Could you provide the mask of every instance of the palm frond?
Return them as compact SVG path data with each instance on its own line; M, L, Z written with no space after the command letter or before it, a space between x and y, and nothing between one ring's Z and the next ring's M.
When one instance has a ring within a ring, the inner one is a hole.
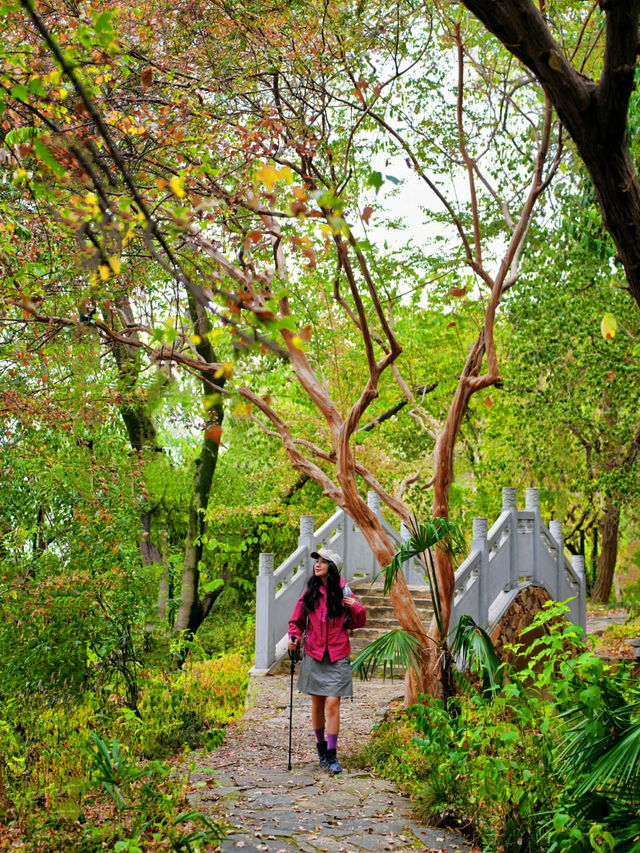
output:
M434 611L434 616L441 637L443 633L443 626L441 605L433 555L433 549L438 548L450 554L454 557L464 549L464 541L459 525L442 517L435 517L425 522L410 525L411 535L399 548L389 566L383 569L384 579L384 594L388 595L404 563L417 557L421 558L430 590Z
M454 632L451 647L453 654L459 659L461 668L479 672L482 678L484 692L497 691L502 685L505 666L496 653L494 645L487 632L476 624L471 615L465 614L460 617L459 622Z
M383 670L383 677L385 679L388 667L391 679L396 669L419 671L420 667L420 651L423 647L420 641L407 632L401 629L394 629L373 641L364 649L358 655L351 664L352 671L364 680L370 679L381 666Z
M595 762L590 765L584 778L575 791L577 797L596 790L605 790L621 798L636 801L640 795L640 720L635 720L631 726L624 732L618 741L603 752Z

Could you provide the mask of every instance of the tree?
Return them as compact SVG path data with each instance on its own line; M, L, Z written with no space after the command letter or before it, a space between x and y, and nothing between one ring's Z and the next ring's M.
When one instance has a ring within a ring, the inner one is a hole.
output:
M500 382L493 328L501 298L517 279L518 262L535 205L556 171L563 146L555 135L551 108L500 71L500 56L483 68L476 56L478 32L444 16L433 23L437 38L452 51L457 77L454 110L445 90L447 70L431 62L432 95L442 88L441 147L432 145L430 118L410 119L426 80L413 70L426 64L421 14L392 2L372 10L340 8L301 22L286 8L274 10L268 25L251 5L179 18L184 38L178 45L170 27L162 40L143 26L100 13L85 21L53 9L46 22L25 0L23 10L29 21L30 66L12 54L4 85L20 133L9 138L15 163L34 162L47 177L50 210L65 212L65 224L77 236L93 286L101 279L119 281L134 247L174 279L180 304L191 301L207 311L215 328L230 331L229 346L241 351L257 344L264 367L281 358L325 421L320 439L299 433L254 386L242 385L236 391L260 411L279 435L294 468L313 479L359 523L382 566L391 562L393 548L359 492L360 482L375 490L398 516L409 521L410 512L358 458L355 435L390 372L407 398L415 403L416 392L403 377L393 314L401 300L399 286L380 275L386 253L361 231L375 212L373 192L398 179L371 168L371 156L401 153L421 183L442 207L434 220L448 223L460 246L442 264L464 265L473 275L451 287L452 300L466 295L478 303L478 328L434 446L434 514L447 516L457 438L472 395ZM335 282L327 300L344 318L335 328L350 328L363 365L362 383L340 407L305 346L313 330L301 282L324 300L326 280ZM214 380L224 374L224 365L190 353L188 336L175 328L170 343L147 327L142 345L156 362L173 363L208 376L212 392L229 392ZM391 594L401 625L428 642L414 606L400 577ZM449 556L438 554L437 571L443 603L443 631L447 631L453 591L453 569ZM495 119L467 129L468 117L485 103L490 92L496 97ZM427 649L421 688L437 689L436 659ZM21 292L14 301L40 323L52 319ZM455 178L461 171L468 180L468 203L455 201ZM62 78L72 99L73 112L55 94ZM74 50L63 51L54 34L64 28L64 40L76 39ZM115 331L95 320L100 332L113 341ZM500 179L515 168L518 181ZM454 186L448 196L441 174ZM116 37L115 24L122 26L121 45ZM481 170L484 149L492 153ZM371 50L383 72L371 63ZM465 82L471 68L474 86Z
M549 22L530 0L488 0L463 0L464 4L533 74L543 88L575 143L578 151L590 174L602 212L604 223L614 242L633 298L640 303L640 183L630 149L627 121L630 98L635 84L640 6L639 0L601 0L598 5L605 18L605 40L603 60L597 82L584 74L584 64L576 68L572 62L577 54L571 45L564 45L553 37ZM594 21L595 3L583 13L584 28L597 29L601 21Z

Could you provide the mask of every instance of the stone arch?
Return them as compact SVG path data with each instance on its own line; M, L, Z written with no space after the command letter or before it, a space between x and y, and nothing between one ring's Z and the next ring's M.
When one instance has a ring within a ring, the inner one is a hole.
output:
M518 592L511 603L498 621L491 629L489 633L500 659L514 663L513 653L505 649L505 645L523 643L527 645L543 633L541 629L526 631L545 602L552 600L552 597L544 587L529 585Z

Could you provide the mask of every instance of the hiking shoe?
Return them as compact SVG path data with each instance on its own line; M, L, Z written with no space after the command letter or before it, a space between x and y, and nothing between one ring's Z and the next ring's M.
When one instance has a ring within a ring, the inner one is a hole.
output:
M338 760L336 753L336 749L332 750L327 750L327 769L329 776L333 776L341 773L343 769Z
M329 763L327 752L327 745L326 741L319 742L321 743L316 743L318 754L320 767L324 769L328 769Z

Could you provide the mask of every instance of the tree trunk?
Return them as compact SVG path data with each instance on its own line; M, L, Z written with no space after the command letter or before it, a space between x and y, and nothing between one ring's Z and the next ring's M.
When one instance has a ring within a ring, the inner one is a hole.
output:
M405 683L405 701L407 705L416 703L419 694L428 692L429 683L427 679L429 658L431 658L427 634L403 574L399 572L390 592L390 599L397 619L401 627L417 639L426 647L423 655L422 670L418 672L408 671ZM376 515L357 493L353 494L348 492L343 508L358 526L380 566L385 567L391 563L395 554L395 550ZM410 520L407 512L405 521Z
M605 604L609 602L617 560L619 524L620 520L620 507L607 497L605 514L601 527L601 550L598 560L596 577L591 596L592 602Z
M640 182L630 153L626 127L629 98L633 89L638 41L638 17L640 13L640 0L609 0L599 3L607 16L606 40L602 75L597 83L587 78L572 66L551 34L546 22L531 0L463 0L465 6L536 76L572 137L593 181L606 227L614 241L633 296L640 306Z
M203 550L203 541L206 525L206 513L218 456L220 436L224 414L222 403L218 401L207 409L208 416L202 448L196 466L189 509L188 527L180 595L180 602L174 629L176 635L184 633L192 637L208 614L222 588L206 594L201 599L199 590L200 576L200 566ZM189 306L195 333L199 339L196 349L207 363L215 363L217 359L208 337L211 328L206 311L191 298ZM211 395L213 390L206 378L202 378L202 396ZM225 380L222 376L218 381L218 387L223 388Z

